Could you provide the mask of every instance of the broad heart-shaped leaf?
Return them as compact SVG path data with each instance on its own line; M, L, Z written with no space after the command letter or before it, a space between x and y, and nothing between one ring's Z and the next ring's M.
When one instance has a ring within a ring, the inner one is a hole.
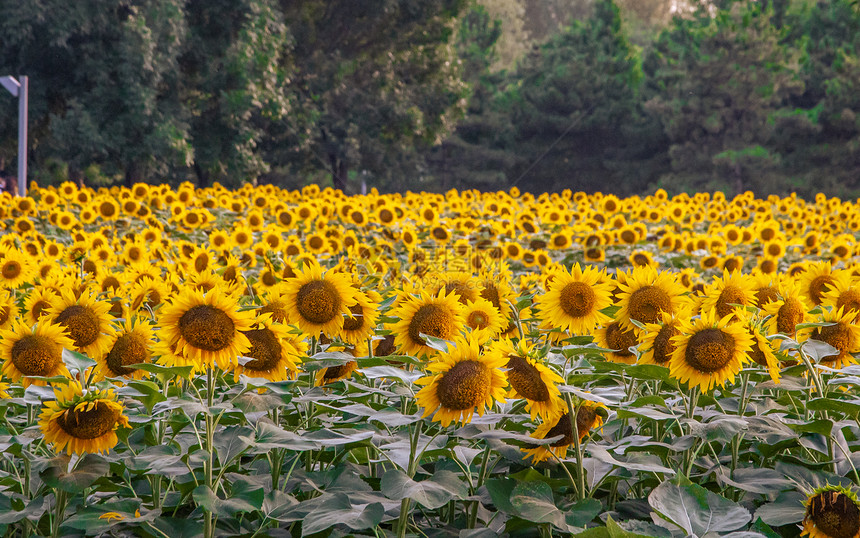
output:
M408 497L428 509L437 509L453 499L461 500L468 495L468 487L454 472L442 470L436 472L431 478L419 482L409 478L407 474L399 469L391 469L384 474L381 480L381 492L387 497L393 500L400 500Z
M751 517L749 511L741 506L696 484L680 486L667 481L662 483L652 491L648 498L648 502L657 515L654 522L660 522L661 518L673 524L690 535L701 537L710 532L726 532L736 530L749 522Z
M439 351L443 353L447 353L449 349L449 345L452 348L456 346L453 343L443 339L430 335L423 333L419 333L419 337L424 339L426 345L434 350Z
M211 512L223 517L230 517L240 512L251 512L259 510L262 506L264 498L264 488L242 481L238 481L233 484L231 497L222 500L206 485L197 486L192 493L193 500L200 506Z
M70 493L79 493L109 472L109 463L103 458L94 454L87 454L75 464L74 470L68 471L69 458L60 456L51 460L49 466L40 473L40 477L48 485Z
M213 439L213 443L217 451L218 459L222 466L226 466L231 462L233 458L240 454L251 445L247 439L253 434L253 430L247 427L232 426L215 433Z
M266 419L262 419L257 422L256 434L253 438L249 436L242 439L252 446L252 453L265 453L276 448L283 448L296 451L314 450L321 446L317 443L310 440L304 439L299 435L285 430Z
M46 512L51 507L48 503L46 497L38 497L30 502L20 510L17 510L12 506L10 497L5 496L0 496L0 525L4 525L17 522L25 518L36 519Z
M564 515L555 504L552 489L548 484L538 481L530 481L517 484L513 489L510 496L510 503L516 515L521 518L536 523L549 523L560 529L569 530Z
M774 501L763 505L759 507L755 514L756 519L759 519L767 525L778 526L793 524L802 521L805 515L805 507L803 503L806 499L806 495L796 491L784 491L778 495Z
M81 353L71 350L63 349L62 354L62 358L67 368L71 371L83 372L88 368L97 364L96 361Z
M325 503L308 513L303 520L302 527L302 536L313 534L327 529L335 525L342 524L353 530L360 530L375 527L381 522L384 515L384 509L381 503L372 503L364 505L352 505L348 496L343 493L335 493Z
M626 522L624 524L637 530L627 530L614 521L611 516L607 516L606 527L596 527L574 535L576 538L649 538L667 536L671 536L669 532L664 529L642 521L632 520ZM640 533L635 531L640 529ZM644 530L647 534L641 532Z
M839 350L827 343L813 338L810 338L801 345L802 351L816 362L820 362L820 358L839 354Z

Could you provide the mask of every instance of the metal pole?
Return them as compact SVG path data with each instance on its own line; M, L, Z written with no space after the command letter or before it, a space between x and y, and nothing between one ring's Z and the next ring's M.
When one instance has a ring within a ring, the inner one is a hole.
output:
M18 152L18 195L24 197L27 193L27 148L28 126L28 76L21 76L19 81L20 85L18 96L19 104L19 129Z

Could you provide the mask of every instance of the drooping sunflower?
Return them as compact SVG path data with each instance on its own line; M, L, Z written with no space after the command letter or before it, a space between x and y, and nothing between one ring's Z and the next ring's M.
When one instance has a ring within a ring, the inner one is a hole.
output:
M4 361L2 368L3 375L15 382L20 382L25 388L31 384L43 386L47 383L43 380L32 380L27 376L51 377L59 375L69 377L70 373L63 362L62 355L63 348L73 349L74 342L64 333L64 327L43 320L32 327L19 320L14 320L10 328L0 330L0 356Z
M838 485L825 485L814 490L807 498L804 503L806 509L801 536L808 536L812 538L860 538L860 501L854 491Z
M107 377L124 377L134 379L140 379L146 373L142 370L128 367L129 365L146 363L150 362L154 340L154 333L152 325L148 320L134 316L126 310L124 314L124 320L114 339L111 349L104 356L97 360L94 373L97 380L101 380Z
M617 304L621 307L616 314L616 319L622 328L626 330L639 330L631 320L635 320L643 324L659 322L661 318L661 312L674 314L683 303L682 293L686 290L675 280L674 274L666 271L657 272L653 267L636 267L626 277L622 283L619 279L618 286L620 291L617 295Z
M557 384L564 382L563 378L536 358L534 346L520 339L515 345L510 339L503 339L493 343L487 353L488 355L499 356L506 361L506 375L510 388L506 398L513 399L521 398L527 401L526 407L533 421L539 416L544 420L549 420L561 412L565 402L561 399Z
M444 353L439 353L425 368L430 374L417 380L416 384L425 386L415 395L418 405L424 409L423 418L435 413L432 420L439 422L444 428L452 422L469 423L475 411L482 417L486 407L490 407L496 402L504 403L505 399L505 373L501 370L508 362L501 355L481 354L478 340L468 337L459 339Z
M300 343L289 334L289 327L281 323L275 322L271 313L258 314L252 329L244 333L251 343L251 348L243 355L253 360L234 366L234 381L238 382L240 376L243 375L254 378L263 378L275 382L295 378L298 371L298 364L303 356L307 351L307 347L304 343Z
M741 322L745 327L752 339L751 349L748 353L749 358L755 363L767 369L769 375L774 383L780 383L780 363L775 354L779 341L769 341L764 333L764 328L762 323L749 313L745 313L742 317Z
M798 341L803 342L810 339L821 341L831 345L838 350L837 354L820 357L819 363L829 368L840 369L844 366L858 363L852 355L860 350L860 327L854 323L854 315L850 312L846 313L842 308L836 309L824 310L817 321L831 323L830 325L809 328L798 331L797 337Z
M481 297L474 301L468 301L464 309L464 315L466 324L470 329L475 338L484 343L500 334L504 328L505 322L498 310L492 303Z
M748 354L752 348L753 339L741 323L733 322L731 314L717 320L715 309L702 312L699 318L688 321L681 319L681 333L671 338L675 348L669 363L670 376L691 386L699 386L702 391L709 391L717 385L724 386L727 380L732 382L744 364L750 360Z
M54 300L47 314L49 320L65 328L74 343L71 349L84 353L94 360L98 360L110 347L114 333L109 312L111 307L110 303L97 299L95 293L89 289L84 289L78 298L74 291L67 288L62 290L60 297Z
M131 428L128 419L123 413L124 407L112 389L101 390L95 389L84 390L79 381L71 381L66 385L54 388L56 400L45 403L39 418L39 425L44 436L45 441L53 445L54 450L59 453L65 450L69 454L98 453L107 452L117 444L118 440L115 430L120 427Z
M639 342L637 331L631 328L627 330L621 326L620 322L616 320L601 327L594 334L594 339L597 344L603 348L611 350L607 356L610 361L627 364L633 364L636 360L636 355L628 348L636 346Z
M351 377L354 372L358 369L358 365L357 361L351 360L343 364L324 368L318 370L315 376L315 386L321 386L343 380Z
M825 294L835 285L836 281L835 276L832 274L830 261L821 261L808 264L805 271L799 275L800 289L801 294L810 305L817 306L822 304Z
M357 304L356 290L352 287L348 276L330 271L323 273L322 268L314 259L303 268L297 270L295 278L284 281L283 290L289 321L308 335L317 335L321 332L330 337L340 336L346 317L350 315L349 308Z
M349 308L349 313L344 320L341 335L343 341L353 345L364 343L374 332L378 323L379 313L379 306L383 298L374 290L369 289L364 291L360 290L357 282L354 283L356 304Z
M589 265L583 270L579 264L575 264L569 273L564 267L555 272L552 282L548 286L547 292L537 297L535 302L539 309L539 317L544 325L578 334L588 334L596 325L610 321L600 310L611 305L611 284L601 278L600 271Z
M679 314L674 316L666 312L661 313L662 323L646 324L644 333L642 334L640 348L642 352L639 359L639 364L653 364L667 367L675 348L672 338L680 333L680 318L689 317L687 309L682 309Z
M224 370L238 363L238 357L251 347L251 343L243 332L250 330L254 317L254 311L240 311L236 299L224 293L217 287L207 292L192 288L185 288L171 302L162 306L159 313L160 339L175 347L176 353L197 364L204 369L216 364Z
M566 456L568 448L575 443L572 425L569 412L563 412L555 417L542 423L531 436L536 439L543 439L562 436L562 438L548 445L536 445L520 449L532 458L533 463L538 463L546 460L553 454L560 459ZM577 434L581 443L587 437L592 430L599 428L603 425L606 406L600 403L583 400L579 405L576 414L576 424Z
M778 289L778 300L767 303L762 308L762 312L770 317L766 321L767 334L780 333L793 336L797 325L807 320L809 307L804 298L799 292L799 287L796 281L787 278L780 282Z
M724 271L722 277L715 276L711 284L705 287L700 307L701 311L715 310L717 319L733 314L737 306L755 306L756 298L753 283L748 276L742 273Z
M465 324L463 313L463 307L457 299L457 295L453 292L447 293L441 289L434 297L425 291L421 291L417 296L410 294L405 296L400 304L393 309L391 315L400 319L391 326L397 346L403 353L416 356L420 356L433 353L433 349L426 345L426 341L419 335L424 334L451 341L458 337Z

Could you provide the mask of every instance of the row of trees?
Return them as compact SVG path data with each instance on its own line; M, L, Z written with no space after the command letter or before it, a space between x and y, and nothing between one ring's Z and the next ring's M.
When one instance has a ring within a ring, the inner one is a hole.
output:
M34 172L42 179L95 175L127 181L193 178L201 186L216 180L229 185L252 179L295 185L312 180L332 181L335 186L355 190L361 179L382 189L510 188L538 191L568 188L633 193L661 186L671 191L714 189L737 191L855 194L860 190L860 14L853 0L818 2L718 0L674 18L659 32L645 35L629 23L613 0L594 0L588 15L563 27L504 71L498 68L498 45L503 27L483 6L463 0L316 0L297 2L266 0L187 2L179 0L90 0L72 3L46 0L38 3L0 3L0 74L30 74ZM10 98L0 97L0 159L15 160L15 108Z

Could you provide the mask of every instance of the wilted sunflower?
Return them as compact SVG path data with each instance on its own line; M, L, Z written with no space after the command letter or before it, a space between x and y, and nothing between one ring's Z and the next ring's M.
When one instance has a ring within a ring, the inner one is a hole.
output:
M254 322L254 328L243 333L251 343L251 348L243 354L252 360L234 367L234 381L238 382L240 375L256 378L263 378L274 382L289 379L294 379L298 371L297 363L307 350L307 346L293 339L289 332L289 327L273 320L272 313L259 314Z
M801 343L809 339L821 341L833 346L838 352L837 354L820 357L819 363L829 368L838 369L850 364L858 364L852 353L860 352L860 327L854 323L854 315L841 309L824 310L817 321L831 324L829 325L809 328L798 331L797 338Z
M726 381L733 381L745 362L749 361L748 353L751 351L753 339L742 324L731 322L732 314L717 320L715 310L703 311L698 320L681 320L681 333L671 338L675 348L669 363L670 376L691 386L699 386L702 391L710 391L715 385L724 386Z
M619 292L617 296L617 303L620 307L616 315L616 319L624 330L641 330L630 320L635 320L643 324L659 322L661 318L661 312L674 314L683 302L682 293L686 290L676 282L674 274L666 271L658 272L652 267L635 267L623 282L619 281Z
M249 349L251 344L243 332L250 329L254 318L254 311L239 311L235 298L225 294L217 287L205 293L193 288L186 288L170 302L164 305L160 311L160 339L175 347L176 353L198 364L202 368L210 367L215 364L224 369L237 364L239 356Z
M812 538L858 538L860 534L860 502L855 492L842 486L834 485L826 485L816 489L809 495L804 503L806 509L801 536L808 536Z
M432 420L439 422L444 428L453 422L469 423L475 411L482 416L486 407L491 407L496 401L504 403L505 397L505 375L501 368L505 366L507 361L503 356L481 353L478 341L467 336L467 339L460 339L444 353L439 353L425 368L431 374L417 380L416 384L425 386L416 395L417 404L424 409L423 418L435 413Z
M538 426L531 436L536 439L543 439L562 436L562 438L548 445L537 445L520 449L532 458L534 464L548 459L552 453L560 459L566 456L568 448L575 443L569 412L564 412ZM576 416L576 430L581 443L593 429L600 428L603 424L607 407L600 403L584 400L580 403Z
M661 313L662 323L646 324L644 332L641 337L640 349L643 350L639 359L639 364L654 364L668 367L673 352L675 347L671 339L680 333L680 318L689 317L689 313L683 308L677 317L665 312Z
M346 317L350 314L350 307L357 304L355 288L351 287L349 275L327 271L324 275L317 261L312 261L297 271L295 278L284 281L283 290L289 321L308 335L317 335L321 332L330 337L340 336Z
M594 339L597 344L605 349L611 350L606 357L611 361L620 363L633 364L636 360L636 355L628 349L631 347L636 346L639 342L636 331L632 329L624 329L618 320L612 322L598 329L594 334Z
M600 310L611 305L611 284L602 280L599 270L589 265L584 270L577 262L569 272L563 268L555 272L546 292L534 300L540 311L539 315L542 325L578 334L587 334L597 325L610 320Z
M464 314L466 325L470 328L472 333L476 339L483 343L498 336L503 331L504 320L496 307L485 299L479 298L474 301L468 301L464 310Z
M73 349L74 343L64 332L64 327L43 320L32 327L16 319L9 328L0 331L0 356L3 360L2 373L13 382L20 382L25 388L31 384L43 386L47 383L43 380L32 380L27 376L51 377L59 375L69 377L70 373L63 362L62 355L63 348Z
M54 388L56 400L45 403L39 418L39 425L43 433L45 441L51 444L56 452L66 451L69 455L75 454L107 452L117 444L118 440L115 430L119 427L130 428L129 420L123 413L124 407L112 389L102 390L93 389L85 390L78 381L71 381L64 386Z
M510 339L504 339L493 343L487 355L500 356L506 363L506 375L510 388L506 398L513 399L521 398L527 401L526 407L533 421L539 416L544 420L549 420L561 412L564 402L561 398L557 384L564 382L563 378L554 371L535 358L534 346L521 340L514 344Z
M392 310L391 315L400 319L390 327L395 336L395 342L402 353L417 356L433 353L433 349L426 345L426 341L419 335L424 334L451 341L458 337L464 327L463 307L457 299L457 295L453 292L447 293L441 289L434 297L422 290L418 296L410 294L405 296L400 304Z
M135 368L129 368L129 365L146 363L150 362L154 340L154 332L150 322L132 315L129 311L124 312L125 319L115 337L111 348L104 356L97 360L95 368L95 376L99 381L107 377L125 377L139 380L146 372Z
M47 315L50 321L64 327L74 343L71 349L84 353L93 359L98 360L110 347L114 333L109 312L112 304L97 299L95 293L90 289L83 290L79 297L75 297L75 291L67 288L62 290L61 296L53 301Z

